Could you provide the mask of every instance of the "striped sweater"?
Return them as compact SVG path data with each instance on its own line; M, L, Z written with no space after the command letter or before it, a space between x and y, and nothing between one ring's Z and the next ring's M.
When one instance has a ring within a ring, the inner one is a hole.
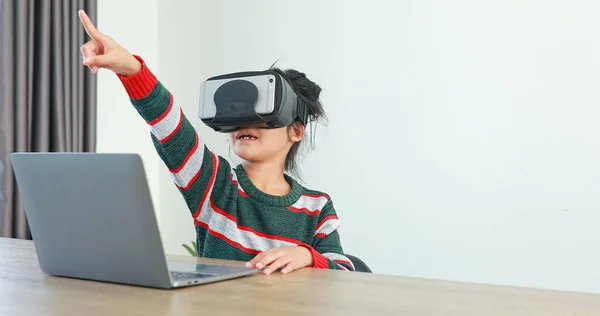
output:
M272 248L290 246L303 246L311 251L315 268L354 270L352 262L344 255L338 232L340 221L329 196L320 192L309 190L287 175L284 176L291 186L291 191L286 196L275 196L264 193L254 186L241 165L232 168L227 160L210 151L167 89L159 82L140 57L135 56L142 64L142 70L133 76L118 76L125 88L134 107L150 127L152 140L160 157L169 170L192 215L195 227L198 254L203 257L234 260L249 261L257 254Z

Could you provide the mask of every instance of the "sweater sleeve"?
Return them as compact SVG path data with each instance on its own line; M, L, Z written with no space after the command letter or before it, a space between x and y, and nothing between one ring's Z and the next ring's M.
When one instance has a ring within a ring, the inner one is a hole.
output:
M151 138L157 153L168 169L175 184L183 196L190 211L195 220L199 221L208 216L211 209L207 198L218 185L215 180L218 173L229 173L226 169L230 166L208 149L200 136L174 100L172 95L157 79L147 66L141 57L135 56L142 65L142 69L136 74L129 76L118 76L129 96L131 102L137 111L147 123L150 129ZM202 215L202 209L206 211Z
M321 212L312 245L305 245L312 253L314 262L313 267L317 268L354 271L354 266L350 259L345 256L341 243L338 229L340 226L340 220L335 211L330 199L325 205Z

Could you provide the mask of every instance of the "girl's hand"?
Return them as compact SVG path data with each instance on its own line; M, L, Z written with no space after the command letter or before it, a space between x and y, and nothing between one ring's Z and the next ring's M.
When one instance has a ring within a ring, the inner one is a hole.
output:
M269 274L281 268L283 268L280 273L286 274L298 269L313 265L313 258L311 253L307 248L300 246L294 246L292 247L288 247L274 248L263 252L257 255L257 256L245 265L248 267L262 269L264 274Z
M97 30L86 13L82 10L79 10L79 17L87 33L92 39L82 46L81 50L83 54L83 65L87 66L95 75L99 68L106 68L120 75L127 76L135 74L141 70L141 63L130 53L111 38Z

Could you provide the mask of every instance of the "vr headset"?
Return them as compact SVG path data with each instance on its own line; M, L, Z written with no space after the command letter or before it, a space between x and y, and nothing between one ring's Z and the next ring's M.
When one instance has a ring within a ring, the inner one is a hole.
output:
M224 133L231 132L246 126L250 126L262 128L277 128L287 126L298 120L306 126L309 118L306 102L298 96L283 75L275 70L233 73L212 77L203 82L200 87L198 115L201 120L215 131Z

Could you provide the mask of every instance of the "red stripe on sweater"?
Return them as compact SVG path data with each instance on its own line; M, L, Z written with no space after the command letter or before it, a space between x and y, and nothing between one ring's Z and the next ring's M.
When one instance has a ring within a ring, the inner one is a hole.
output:
M215 231L211 229L208 225L199 221L195 220L195 224L203 227L207 229L209 234L210 234L226 242L231 245L248 253L254 254L258 254L262 252L257 250L247 248L240 244Z
M303 212L309 215L319 215L321 211L317 209L318 210L310 211L309 209L305 208L301 208L301 209L293 207L294 206L288 206L287 208L292 211L294 212L301 213Z
M329 196L326 194L311 194L306 193L302 194L303 196L315 198L321 198L323 197L329 199Z
M321 222L317 225L316 230L318 231L323 224L329 220L331 220L340 219L335 215L329 215L322 219Z
M237 226L237 221L236 217L231 214L228 213L217 207L214 203L212 196L211 195L210 201L210 205L213 210L217 213L222 215L232 221L236 223Z
M261 232L255 230L250 227L246 226L242 226L238 224L236 217L224 211L216 206L213 201L211 196L211 206L214 211L222 215L235 223L238 229L252 233L260 237L268 238L269 239L283 241L298 245L303 243L301 241L286 237L275 235L268 234Z
M180 120L177 126L171 133L161 140L158 141L162 144L163 144L166 142L178 132L181 127L183 123L184 116L183 115L182 109L180 109Z
M217 161L216 156L211 151L210 153L212 157L213 167L211 179L203 195L197 210L193 215L193 218L196 219L200 215L202 207L210 190L212 187L216 177L218 165L217 167ZM201 171L200 169L199 174Z
M191 150L188 153L184 160L178 168L174 169L169 169L169 171L173 173L177 173L180 172L188 161L198 148L199 144L199 137L197 133L196 132L195 139L195 144Z
M344 264L351 267L353 266L351 262L343 260L332 260L336 263L340 264Z
M323 233L319 233L315 235L315 237L322 238L324 238L328 236L327 234Z
M170 99L168 108L157 118L147 123L152 126L154 126L155 125L164 119L169 113L172 110L174 102L173 101L173 97L170 93L169 95Z

